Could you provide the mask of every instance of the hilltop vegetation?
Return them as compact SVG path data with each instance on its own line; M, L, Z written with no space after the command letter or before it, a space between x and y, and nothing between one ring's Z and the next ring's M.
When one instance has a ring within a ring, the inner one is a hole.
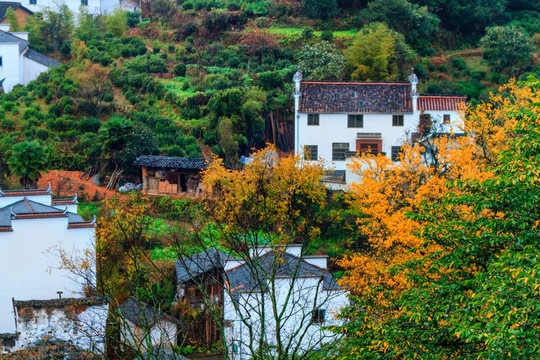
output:
M36 15L27 25L32 46L61 60L66 64L42 76L26 88L20 87L0 98L0 172L6 176L11 172L8 163L14 143L36 141L44 147L48 168L86 171L91 167L107 173L119 168L129 168L134 158L141 153L196 157L217 154L234 168L240 157L270 141L286 152L292 149L292 121L291 78L298 65L307 78L328 79L403 80L413 66L420 78L420 91L430 93L457 93L467 95L471 104L488 97L488 93L509 79L538 71L538 43L540 27L537 4L520 1L430 1L384 0L362 1L243 1L191 0L174 3L167 0L143 1L142 14L120 12L95 18L82 11L76 26L72 15L66 7ZM324 61L311 61L322 56Z

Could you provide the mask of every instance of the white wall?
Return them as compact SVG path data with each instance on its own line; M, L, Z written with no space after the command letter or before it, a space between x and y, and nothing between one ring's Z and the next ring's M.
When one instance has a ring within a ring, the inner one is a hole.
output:
M176 337L178 333L177 325L170 321L163 319L149 329L141 328L125 318L122 327L120 337L122 342L130 348L137 350L142 353L150 351L150 348L160 344L170 348L177 345Z
M23 65L19 63L21 59L19 52L19 43L0 43L0 55L2 58L2 66L0 66L0 80L4 78L3 87L6 92L10 92L14 86L21 83L22 79L20 75L20 67Z
M275 280L275 288L278 312L285 308L281 330L281 339L286 343L292 339L293 347L298 345L298 352L320 348L320 344L338 339L339 336L327 330L323 330L322 326L337 325L342 324L342 320L338 320L335 316L341 308L348 305L348 300L344 291L328 291L322 290L322 285L319 278L299 278L293 282L289 277ZM224 306L224 319L231 322L232 326L226 328L226 337L229 353L232 359L250 359L252 355L249 346L250 339L248 327L242 318L252 326L256 340L259 335L264 330L267 344L272 345L276 344L275 334L276 323L271 300L268 294L259 292L239 293L239 311L235 309L230 294L226 290ZM311 323L314 300L320 308L326 310L326 321L322 324L315 324ZM305 334L300 343L300 335L296 335L299 329L299 334ZM238 353L233 352L233 343L237 347ZM255 340L254 347L256 348L259 341ZM286 299L291 288L289 300ZM261 319L265 319L264 326Z
M108 305L81 305L76 306L44 307L30 307L18 308L24 313L18 314L17 321L17 331L19 334L17 341L15 350L23 348L44 338L55 339L67 341L84 349L100 354L104 353L106 320L108 315Z
M81 279L76 279L66 270L60 270L61 260L57 255L60 248L64 250L69 254L82 253L87 249L93 248L94 228L68 229L68 218L53 218L12 220L13 232L0 232L0 333L15 331L11 299L23 300L40 299L53 299L58 297L57 291L63 291L63 297L79 297L83 284Z
M41 73L49 70L49 67L46 66L28 58L22 56L22 85L26 85L30 82L36 79Z

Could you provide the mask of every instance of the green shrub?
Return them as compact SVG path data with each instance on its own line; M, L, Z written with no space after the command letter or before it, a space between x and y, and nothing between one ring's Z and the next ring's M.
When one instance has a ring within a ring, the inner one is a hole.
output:
M312 38L314 34L314 30L310 27L307 27L302 30L302 37L305 39L310 39Z
M179 63L175 65L173 71L176 76L179 76L184 77L186 74L186 65L183 63Z
M448 66L446 64L443 64L439 65L437 69L439 72L446 73L448 72Z
M452 65L459 70L463 70L467 69L467 65L465 60L463 58L457 57L452 57Z
M332 41L333 39L333 32L330 30L323 30L321 34L321 40L328 41Z

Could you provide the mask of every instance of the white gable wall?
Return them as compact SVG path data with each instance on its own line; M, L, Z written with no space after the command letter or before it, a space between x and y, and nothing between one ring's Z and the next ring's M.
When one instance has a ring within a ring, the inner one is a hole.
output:
M30 82L36 79L41 73L49 70L49 67L28 58L22 56L22 67L21 71L22 75L22 85L26 85Z
M3 87L6 92L10 92L14 86L22 82L21 74L20 70L22 66L21 62L21 58L19 51L19 43L0 43L0 55L2 58L2 66L0 66L0 80L4 78Z
M60 270L61 261L58 255L58 248L64 249L68 254L82 254L85 250L93 247L94 228L68 229L68 218L51 218L16 220L12 220L13 231L0 233L0 288L0 333L14 331L13 309L11 303L12 298L19 300L44 299L53 299L58 297L57 291L63 291L63 297L80 297L83 284L81 279L77 279L66 270Z
M25 198L25 196L0 196L0 208L2 208L9 205L22 200ZM52 199L51 195L28 195L30 196L26 196L27 199L45 205L50 206L51 204L51 199Z

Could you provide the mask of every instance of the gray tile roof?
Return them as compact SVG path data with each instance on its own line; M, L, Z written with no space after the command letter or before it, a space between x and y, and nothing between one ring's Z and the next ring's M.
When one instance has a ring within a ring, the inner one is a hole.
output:
M29 42L13 35L7 32L0 30L0 43L18 43L19 45L19 52L21 53L29 46Z
M24 56L27 58L37 62L43 65L47 66L51 68L56 67L61 65L61 63L42 54L34 50L30 49L29 49Z
M265 290L269 274L274 273L276 277L295 277L299 278L312 277L319 277L323 279L323 290L339 290L340 288L333 276L327 271L318 267L308 263L300 258L294 256L287 253L277 255L273 252L269 252L258 259L260 263L251 265L247 264L241 265L227 271L227 278L231 289L237 288L239 292L249 292L255 290Z
M182 284L214 269L222 269L230 256L227 254L214 248L194 255L190 257L186 257L178 260L176 260L176 268L177 284Z
M161 156L147 155L143 155L138 157L133 164L137 166L141 166L161 168L188 169L193 170L197 170L206 169L207 165L207 162L211 161L211 160L200 158L193 158L171 157Z
M51 206L48 206L25 198L2 208L0 208L0 227L10 227L13 213L17 215L35 215L38 217L44 214L52 214L61 215L64 211ZM68 224L77 223L87 223L80 215L66 211L66 215L68 218Z
M60 299L40 300L17 300L13 299L13 306L18 307L33 307L37 308L50 307L62 307L74 305L86 305L90 306L95 305L103 305L107 304L106 298L101 297L90 297L86 298L64 298Z
M0 22L3 21L6 15L6 12L8 8L13 8L11 9L15 10L19 8L27 12L31 15L33 12L25 7L20 4L22 3L18 2L5 2L1 1L0 4Z
M161 320L165 319L178 325L183 326L181 321L170 316L151 306L132 297L130 297L125 302L118 306L118 310L121 315L132 323L140 327L151 327Z
M411 84L407 82L343 82L306 81L301 82L300 91L301 93L299 111L305 113L389 113L412 112Z

